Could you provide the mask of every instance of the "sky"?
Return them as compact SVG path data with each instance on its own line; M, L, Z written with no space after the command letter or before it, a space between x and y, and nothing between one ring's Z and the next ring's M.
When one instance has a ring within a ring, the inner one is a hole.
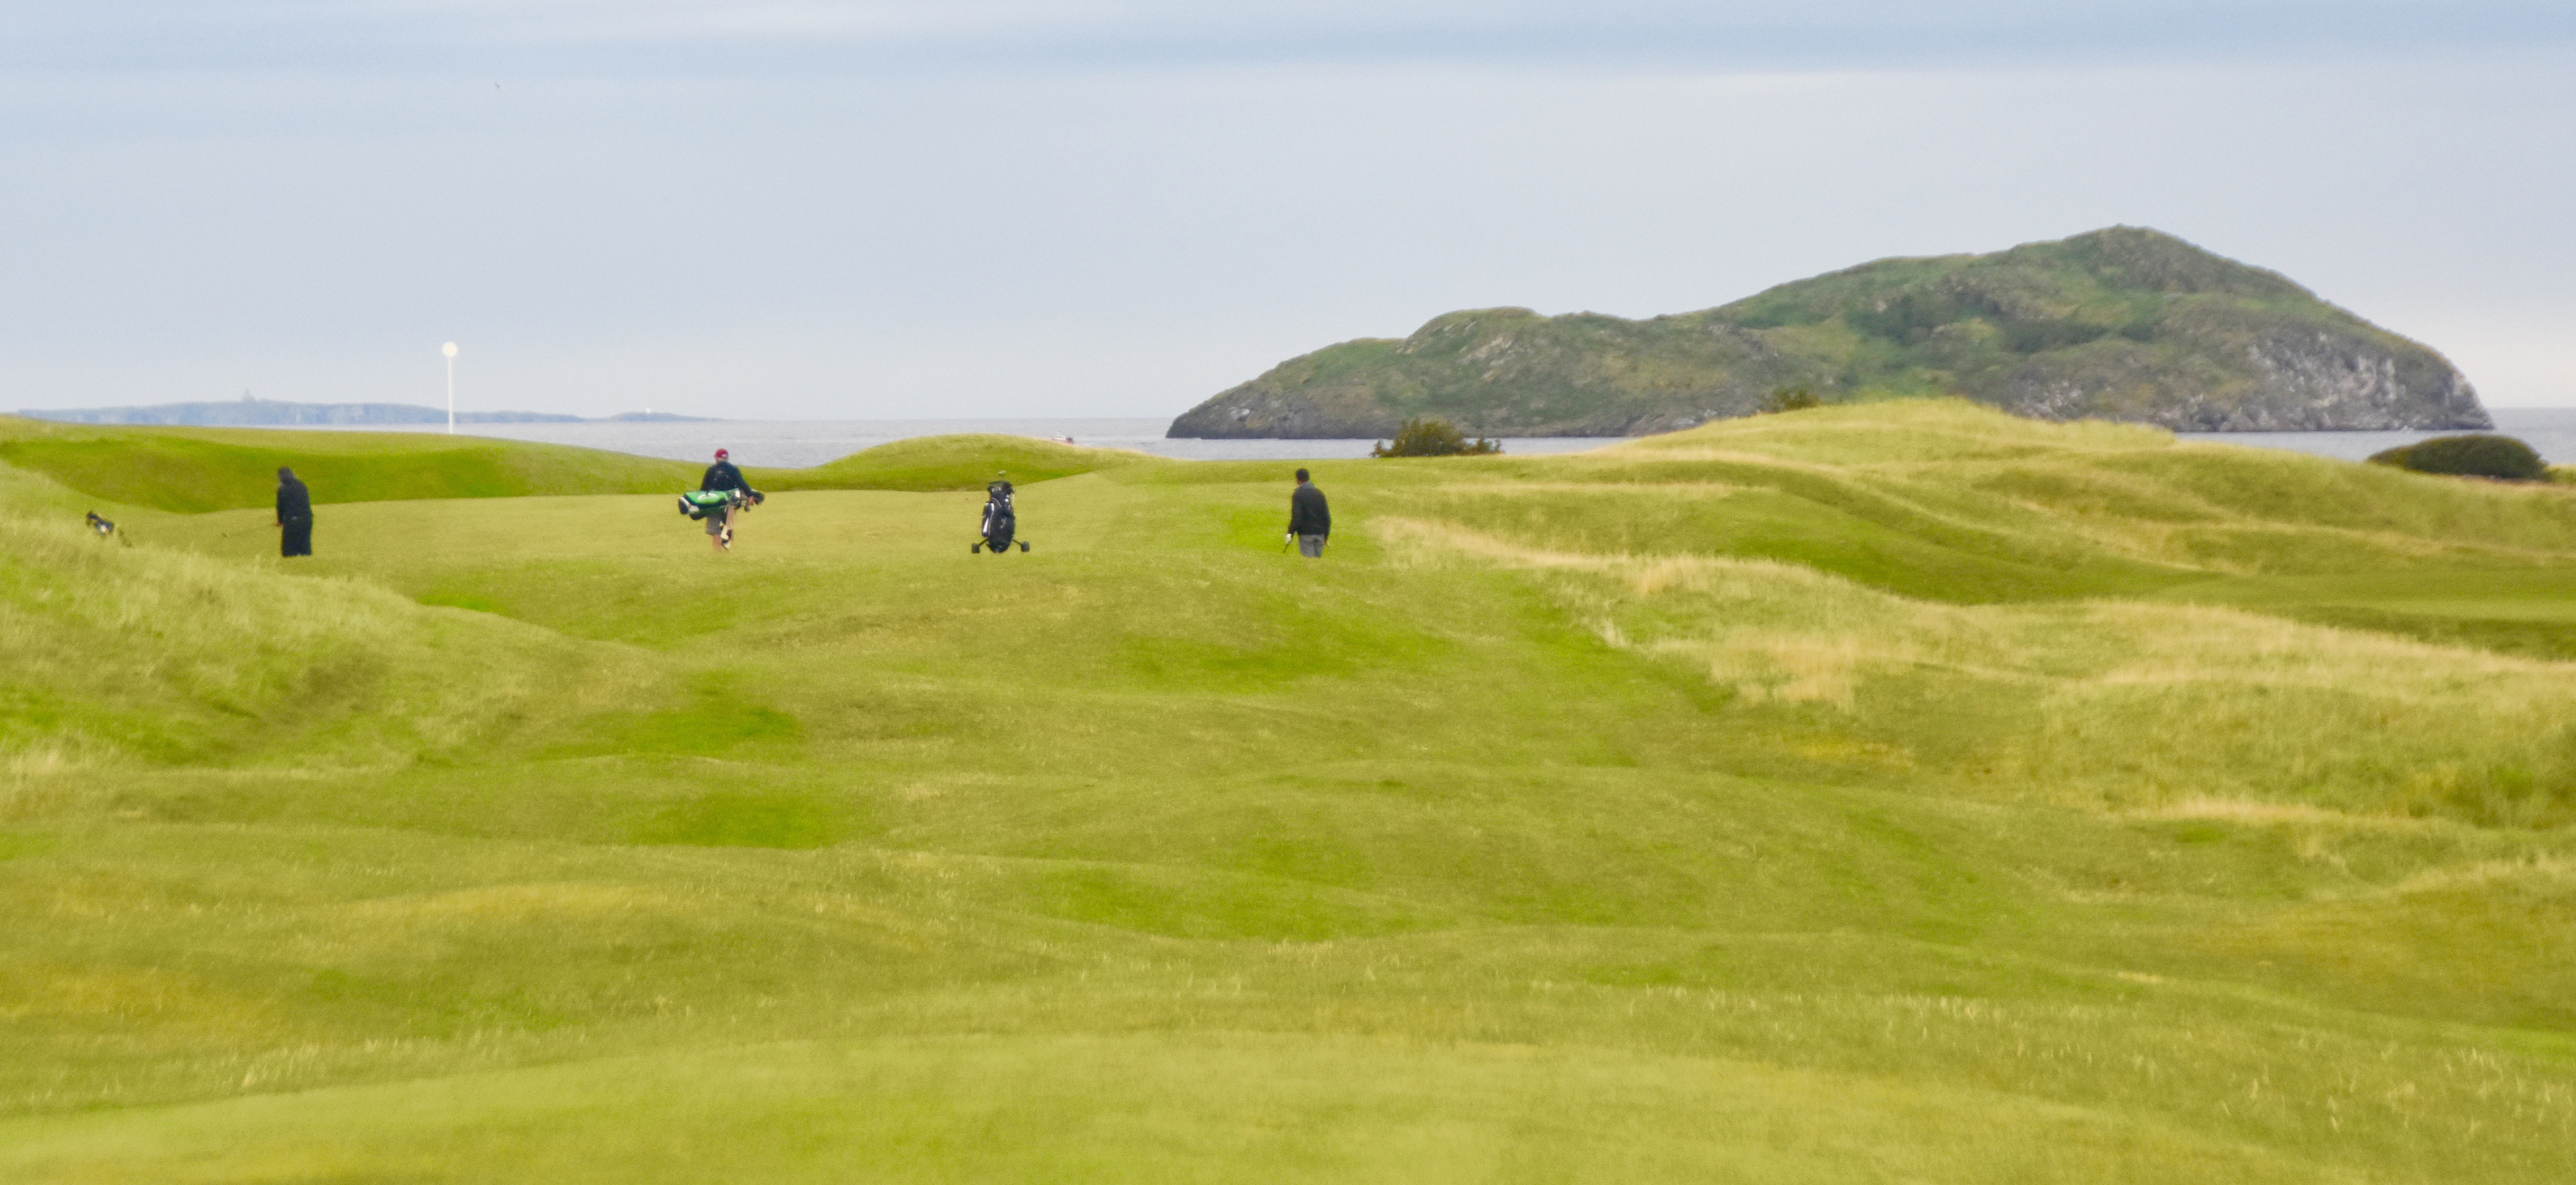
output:
M2292 277L2339 305L2445 352L2494 406L2576 406L2576 5L2517 0L2260 4L2178 0L1779 3L913 0L375 0L365 3L0 0L0 408L61 408L214 399L443 403L442 341L456 341L458 407L602 414L639 410L757 419L1170 416L1289 357L1350 337L1399 337L1446 310L1507 305L1640 316L1704 308L1871 258L1994 250L2113 224L2148 225Z

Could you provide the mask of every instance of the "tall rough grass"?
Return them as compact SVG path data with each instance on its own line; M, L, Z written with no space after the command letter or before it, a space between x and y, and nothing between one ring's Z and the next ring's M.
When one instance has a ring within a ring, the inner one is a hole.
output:
M429 608L363 581L285 575L278 560L250 567L189 552L116 546L66 517L40 520L0 515L0 650L12 658L0 739L15 781L59 777L77 769L125 760L192 763L383 764L469 749L477 735L530 714L590 678L604 657L542 631L493 617Z
M1616 646L1694 669L1745 704L1830 707L1818 728L1868 740L1881 758L2004 792L2122 807L2157 805L2188 797L2310 804L2363 813L2442 815L2484 824L2555 827L2576 821L2576 684L2564 666L2206 607L2107 601L2042 605L1958 606L1903 598L1807 568L1764 561L1540 550L1454 524L1381 517L1373 528L1403 543L1545 572L1568 610Z

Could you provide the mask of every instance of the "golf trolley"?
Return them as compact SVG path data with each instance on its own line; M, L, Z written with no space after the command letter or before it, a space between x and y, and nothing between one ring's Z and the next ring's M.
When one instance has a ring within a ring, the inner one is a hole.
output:
M979 540L970 545L970 553L985 551L998 555L1007 552L1015 542L1021 552L1028 552L1031 546L1026 540L1015 540L1016 522L1013 486L1005 479L998 479L987 486L988 499L983 509Z
M115 522L102 517L93 510L86 513L86 521L88 528L102 539L115 538L119 543L131 547L131 541L119 529Z

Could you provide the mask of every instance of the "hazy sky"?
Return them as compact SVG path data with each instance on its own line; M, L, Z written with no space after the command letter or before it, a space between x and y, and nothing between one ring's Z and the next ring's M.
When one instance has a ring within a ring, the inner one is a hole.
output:
M696 0L382 0L360 3L0 2L0 408L234 399L441 401L440 341L460 341L459 406L601 413L643 408L759 418L1172 414L1285 358L1351 336L1399 336L1444 310L1501 304L1641 316L1717 305L1781 282L1887 255L1991 250L2116 223L2150 225L2293 277L2344 307L2447 352L2494 406L2576 403L2576 4L2554 3L1842 3L1046 2L701 3Z

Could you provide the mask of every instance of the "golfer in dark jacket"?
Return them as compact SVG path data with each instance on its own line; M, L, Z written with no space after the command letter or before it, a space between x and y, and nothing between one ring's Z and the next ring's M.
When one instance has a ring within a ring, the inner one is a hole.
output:
M276 496L276 524L281 530L281 554L285 557L310 556L313 522L313 513L308 488L286 466L278 470L279 485Z
M752 491L739 469L730 462L728 450L720 448L715 452L715 461L704 471L700 491L738 491L747 498ZM722 512L708 515L705 520L707 533L715 550L729 550L732 534L733 508L728 508Z
M1297 485L1292 494L1292 514L1287 529L1289 534L1296 542L1302 555L1308 558L1320 558L1331 532L1331 518L1326 498L1322 491L1311 483L1309 471L1301 467L1295 471Z

